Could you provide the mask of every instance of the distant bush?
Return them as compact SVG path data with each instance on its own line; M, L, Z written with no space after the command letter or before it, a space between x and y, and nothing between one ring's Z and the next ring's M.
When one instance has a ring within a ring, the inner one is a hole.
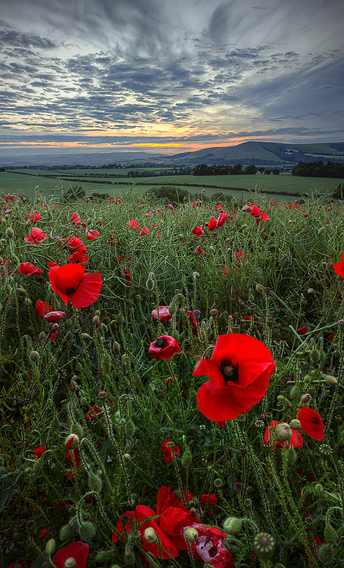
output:
M174 205L190 200L190 196L188 191L169 185L165 185L167 186L154 187L150 189L146 192L146 196L150 199L152 199L160 201Z
M322 160L317 162L308 162L310 163L299 162L297 166L292 169L292 175L296 176L313 177L339 178L344 176L344 164L336 163L329 161L325 166Z
M110 197L110 195L106 193L102 193L94 192L89 196L87 197L87 201L99 201L108 200Z
M85 198L86 194L86 192L84 188L81 184L77 184L79 185L71 186L66 193L64 193L63 197L65 201L69 201L69 202L81 200Z

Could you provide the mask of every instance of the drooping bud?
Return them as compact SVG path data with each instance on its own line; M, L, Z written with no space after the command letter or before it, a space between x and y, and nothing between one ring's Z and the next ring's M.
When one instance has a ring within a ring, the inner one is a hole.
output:
M130 454L126 453L124 455L123 453L123 458L125 463L129 463L131 458L130 459Z
M187 527L183 533L185 541L188 543L193 543L197 541L199 537L199 533L198 532L195 528L191 527Z
M300 394L300 389L298 385L296 383L292 389L290 393L290 396L292 400L297 400L299 398Z
M154 529L153 527L149 527L145 529L144 533L144 537L146 541L150 544L156 544L158 543L158 539L157 534Z
M13 238L14 234L14 231L12 227L8 227L5 232L7 237L9 238Z
M112 348L114 353L117 354L121 353L120 352L120 346L118 342L114 341Z
M239 534L242 528L242 521L239 519L235 517L229 517L224 521L223 525L224 531L228 534L235 535Z
M292 431L290 427L287 423L283 422L276 425L273 435L273 439L276 441L280 442L284 442L289 441L292 437Z
M96 474L92 473L91 474L89 478L89 486L91 490L92 491L96 491L94 492L100 493L102 488L102 481Z
M330 385L332 386L336 386L338 382L337 378L334 378L336 377L330 375L326 375L325 378L326 382Z
M124 555L124 562L126 565L130 565L134 564L135 560L135 555L133 551L126 551Z
M55 539L49 539L46 544L45 550L46 554L50 555L50 556L54 553L56 545L56 543Z
M73 423L71 426L71 433L74 434L76 434L81 440L84 436L84 431L82 427L79 423Z
M40 356L38 352L36 351L32 351L29 356L30 356L30 358L33 362L37 362L39 360Z
M42 342L45 340L46 334L43 332L41 332L38 337L39 341Z
M132 439L135 433L135 426L131 419L125 425L125 429L124 427L126 437Z
M86 540L89 539L93 538L96 532L96 530L92 522L86 521L87 522L83 522L80 526L79 533L81 538Z
M70 536L72 532L72 528L70 524L69 524L62 526L59 532L59 537L61 541L63 541L67 540Z
M177 310L176 302L172 300L172 301L169 306L168 309L169 313L172 315L174 315Z
M316 363L320 361L320 354L318 350L317 349L313 349L310 353L310 358L312 361L312 362Z
M301 402L303 405L307 405L311 402L312 398L311 394L307 393L301 397Z
M286 456L286 457L288 465L290 465L294 464L297 458L296 454L293 447L291 446L287 449Z
M326 566L331 564L333 560L334 556L333 550L331 544L323 544L319 549L319 553L318 551L320 561Z
M188 467L190 464L192 460L192 455L189 447L187 447L182 457L181 463L183 467Z
M336 543L338 539L338 535L334 528L329 524L327 524L324 531L324 535L326 542L330 544L334 544Z

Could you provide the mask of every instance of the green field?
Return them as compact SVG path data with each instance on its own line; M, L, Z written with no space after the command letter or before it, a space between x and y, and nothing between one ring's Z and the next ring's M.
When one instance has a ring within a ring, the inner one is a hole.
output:
M323 188L330 193L336 189L339 183L343 183L342 179L296 177L288 173L283 173L278 176L259 174L254 175L220 176L202 176L182 175L156 176L140 178L136 177L132 179L118 176L127 174L130 169L105 169L55 170L31 170L29 174L27 170L22 170L0 172L0 192L21 193L28 197L37 185L43 193L50 193L58 188L64 187L66 190L78 180L84 185L87 195L97 192L107 193L111 196L117 196L126 192L133 183L144 192L152 187L167 184L186 189L191 193L198 193L204 188L207 196L223 191L229 191L232 196L238 199L241 195L243 190L253 190L258 185L261 191L275 196L277 200L285 199L284 193L301 194L308 192L313 187ZM97 179L102 174L110 177Z

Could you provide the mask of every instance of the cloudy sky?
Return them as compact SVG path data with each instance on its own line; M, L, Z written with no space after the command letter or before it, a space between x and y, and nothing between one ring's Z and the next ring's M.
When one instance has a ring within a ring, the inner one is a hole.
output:
M95 151L135 150L169 154L213 146L233 145L250 140L302 143L344 141L344 0L0 0L0 152L4 155L27 154L33 151L64 152L68 149Z

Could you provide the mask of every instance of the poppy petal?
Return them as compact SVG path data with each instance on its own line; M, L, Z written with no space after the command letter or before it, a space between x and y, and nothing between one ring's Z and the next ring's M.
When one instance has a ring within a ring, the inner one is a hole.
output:
M95 302L99 297L102 286L102 282L101 273L85 273L81 282L75 293L72 294L72 303L74 307L87 307ZM78 264L73 266L79 266Z
M214 384L220 387L225 387L226 383L224 378L218 366L211 360L201 359L199 363L194 371L193 376L208 376Z

